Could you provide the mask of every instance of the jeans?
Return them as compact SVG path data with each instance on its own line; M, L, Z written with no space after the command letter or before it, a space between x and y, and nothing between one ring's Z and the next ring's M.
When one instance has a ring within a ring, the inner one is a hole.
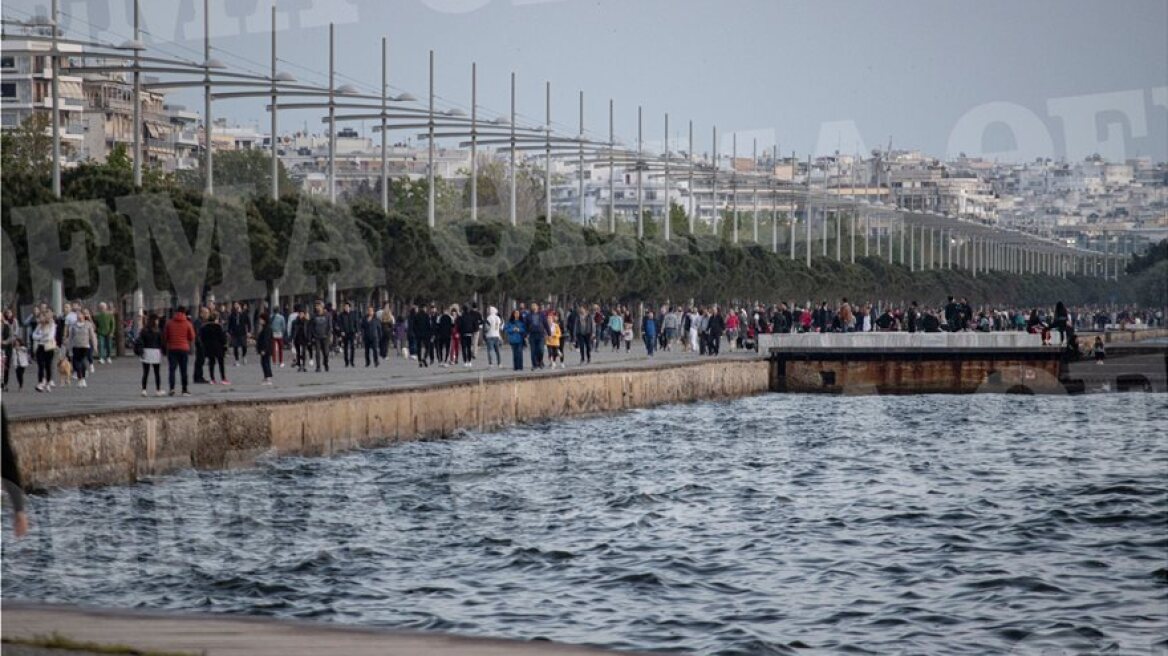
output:
M544 353L544 345L546 338L544 335L531 334L528 339L531 351L531 360L533 369L538 369L543 367Z
M225 351L221 350L216 353L211 353L206 356L210 380L215 382L216 378L215 374L216 368L218 364L219 376L219 380L223 381L227 380L225 372Z
M284 338L282 337L273 337L273 352L272 354L273 360L282 366L283 362Z
M656 350L657 342L656 335L645 333L643 336L643 340L645 344L648 356L653 356Z
M204 375L206 359L204 350L200 342L196 341L195 346L195 355L193 377L193 381L196 383L206 382Z
M486 349L488 361L488 364L492 364L501 365L501 355L500 351L501 341L501 337L488 337L486 340ZM492 355L494 356L492 360Z
M98 357L101 359L107 359L113 356L113 335L102 335L98 334Z
M173 392L175 388L175 373L177 368L180 372L181 376L182 393L188 393L188 360L189 352L185 351L170 350L167 355L168 359L168 375L169 389Z
M316 353L316 372L321 371L322 364L326 373L329 369L328 361L329 349L328 338L316 338L314 342Z
M52 382L52 373L55 350L45 350L43 346L37 345L35 354L38 373L38 384L43 383L47 384Z
M240 352L242 349L242 358L246 361L247 353L247 340L246 336L234 336L231 338L233 359L237 362L240 358Z
M364 345L365 365L367 368L371 363L375 366L379 366L379 358L382 355L380 345L371 341L367 341Z
M347 333L342 334L342 345L344 366L355 366L355 334Z
M84 380L88 371L88 360L91 354L89 348L74 347L72 355L72 362L74 370L79 380Z
M592 334L587 334L585 335L577 335L576 341L580 354L580 363L590 362L591 358L592 344Z
M462 334L460 337L460 342L462 361L464 363L470 363L473 359L474 356L472 347L474 334Z
M265 379L269 379L272 378L271 353L262 353L260 360L263 373Z
M523 354L524 346L521 342L520 344L511 344L512 353L513 369L516 371L523 371Z

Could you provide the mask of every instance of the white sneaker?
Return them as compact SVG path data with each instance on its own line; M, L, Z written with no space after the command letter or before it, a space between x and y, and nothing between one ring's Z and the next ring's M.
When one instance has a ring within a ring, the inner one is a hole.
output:
M281 369L285 367L285 365L282 361L279 365L279 369L280 367Z
M156 397L163 397L167 395L167 392L163 390L157 390L155 394Z
M143 397L147 397L148 395L147 391L144 388L141 392L141 396Z
M50 381L47 386L50 389L56 386L56 385L55 381Z
M233 364L234 367L239 367L240 365L238 361L235 361Z
M89 369L89 373L91 373L95 372L95 366L94 364L90 364Z
M86 388L87 386L87 382L85 379L81 379L78 384L78 387L82 388Z

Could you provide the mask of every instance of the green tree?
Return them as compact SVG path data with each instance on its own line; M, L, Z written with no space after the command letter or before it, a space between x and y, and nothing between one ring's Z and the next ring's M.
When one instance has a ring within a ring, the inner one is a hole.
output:
M47 114L35 113L24 120L16 131L4 132L0 140L0 165L5 173L20 173L36 176L49 176L51 172L52 138L50 132L50 119Z
M244 187L260 194L268 193L271 186L271 157L269 151L257 149L248 150L216 151L213 157L214 181L216 186ZM178 178L181 183L193 189L202 189L205 185L205 160L200 158L200 168L179 173ZM281 193L291 193L295 189L282 162L278 162L278 180Z

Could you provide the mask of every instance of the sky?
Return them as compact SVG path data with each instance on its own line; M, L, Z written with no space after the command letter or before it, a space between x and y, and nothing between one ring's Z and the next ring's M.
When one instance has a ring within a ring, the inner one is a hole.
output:
M276 0L281 67L303 81L326 82L329 21L336 22L338 84L353 81L374 94L380 81L380 38L389 37L391 85L427 99L427 51L435 50L438 106L470 106L470 62L478 63L480 116L493 117L509 112L509 74L516 72L519 113L533 123L544 121L544 84L551 81L553 120L564 134L577 132L578 92L584 91L586 132L600 138L608 134L608 99L614 99L618 139L635 145L638 105L643 108L646 147L659 150L664 136L663 115L670 113L672 149L686 149L688 121L693 121L696 152L709 152L713 125L721 137L719 150L728 155L736 132L740 156L777 145L785 154L853 153L891 145L943 157L965 153L1009 162L1044 157L1078 159L1095 151L1111 159L1145 156L1168 160L1168 0L806 0ZM266 72L270 49L270 0L211 0L212 45L218 58L242 68ZM142 2L147 44L170 54L202 59L202 1L150 0ZM131 31L129 0L61 0L63 28L70 34L120 43ZM268 125L263 100L217 101L214 112L234 123ZM281 128L323 131L319 113L281 112ZM5 19L47 10L49 0L5 0ZM201 111L201 92L174 93L173 101Z

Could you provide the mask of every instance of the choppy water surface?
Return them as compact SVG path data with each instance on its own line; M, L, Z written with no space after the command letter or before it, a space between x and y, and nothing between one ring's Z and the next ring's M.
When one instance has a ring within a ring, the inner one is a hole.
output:
M328 459L274 459L251 471L189 473L131 487L59 492L33 500L35 532L23 542L4 541L4 598L316 618L329 621L605 645L616 648L714 653L926 653L930 654L1157 653L1168 648L1168 396L1106 395L1073 398L978 396L838 398L768 395L739 401L668 407L588 420L544 424L444 441L405 444Z

